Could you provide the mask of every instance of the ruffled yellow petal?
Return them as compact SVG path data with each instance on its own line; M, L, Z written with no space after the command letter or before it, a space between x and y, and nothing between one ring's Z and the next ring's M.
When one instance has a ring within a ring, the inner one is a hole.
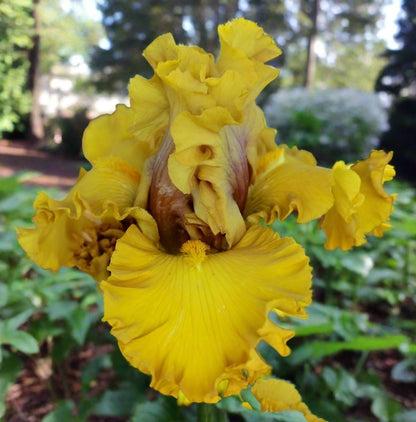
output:
M282 306L297 309L300 315L311 300L311 270L302 248L291 239L281 239L269 229L258 227L250 228L239 243L231 250L219 253L210 253L209 247L201 241L191 240L184 244L179 255L170 255L163 252L134 226L131 226L123 237L119 239L109 267L111 275L101 286L104 294L105 320L109 322L123 354L133 366L152 376L151 386L163 393L177 397L182 394L192 402L215 402L220 399L219 390L228 395L237 393L260 376L269 372L269 368L254 350L260 341L264 338L283 354L289 353L285 342L294 334L272 324L268 318L269 311Z
M257 222L263 217L268 225L275 220L276 214L281 221L293 212L297 212L297 222L302 223L321 217L332 206L334 201L331 188L333 179L331 170L316 166L316 162L313 156L308 152L294 148L290 149L285 146L280 146L274 151L268 153L259 161L253 186L249 190L248 199L244 214L250 222Z
M361 187L360 192L364 195L365 199L361 207L359 208L361 227L364 232L369 233L375 230L388 221L393 210L393 205L396 195L390 195L385 192L383 185L385 181L389 181L394 177L395 173L393 166L387 164L392 160L393 152L387 153L383 151L372 151L369 158L358 162L350 168L358 174L361 180Z
M263 29L253 22L240 18L231 21L218 27L218 31L221 47L217 62L217 66L220 72L224 72L225 69L235 71L242 75L250 89L248 100L250 101L255 99L265 86L279 75L279 71L275 68L263 64L280 55L281 51L276 45L273 38L264 33Z
M133 205L136 195L141 176L139 172L125 161L118 158L110 158L97 162L92 169L81 177L70 191L65 199L61 201L50 199L49 208L57 208L64 204L74 210L74 205L70 205L73 201L74 196L77 194L84 198L88 198L88 203L90 208L93 213L98 215L102 212L104 203L111 202L117 204L118 208L122 210Z
M302 402L302 398L294 386L290 383L286 381L271 378L267 379L258 379L251 390L253 394L260 403L262 412L275 412L295 410L301 412L304 416L307 422L325 422L324 420L312 414L306 404Z
M395 173L393 167L388 164L392 157L392 153L387 154L383 151L373 151L369 158L365 159L350 167L341 162L335 164L333 170L335 184L333 190L335 201L334 205L325 215L320 222L321 228L325 231L327 238L325 246L328 250L340 247L343 251L366 243L366 234L372 234L382 236L383 231L390 227L387 223L392 212L395 195L390 195L385 192L383 186L384 182L393 178Z
M134 121L134 114L132 110L124 105L117 105L114 113L102 115L90 122L83 134L83 152L85 156L91 164L95 165L100 161L112 158L120 158L138 171L142 171L144 163L150 153L148 146L139 139L136 138L130 129Z
M172 119L183 110L188 110L196 114L200 113L205 109L215 105L215 99L210 95L208 95L208 87L205 80L210 76L214 68L214 59L212 55L197 47L192 47L180 45L176 45L171 34L166 34L159 37L150 44L144 52L144 57L149 61L155 72L155 76L153 79L160 80L163 86L164 93L169 102L169 116Z
M135 77L131 79L128 87L133 120L129 129L147 154L146 157L148 157L156 152L165 133L169 122L169 104L162 83L158 77L154 77L148 80L137 74Z
M167 33L158 37L150 44L146 48L143 53L143 55L151 66L156 71L157 66L160 62L164 62L173 60L177 59L177 52L178 48L174 39L171 33Z
M36 228L18 228L18 240L22 247L36 263L46 269L56 271L62 266L77 266L98 280L106 278L108 273L106 268L117 240L131 223L139 224L147 235L157 240L157 228L153 219L144 209L132 208L140 178L140 174L119 158L99 162L91 171L81 174L77 183L63 200L54 200L44 192L40 193L34 203L36 213L33 219Z
M264 30L255 23L243 18L238 18L218 27L219 36L222 43L229 45L245 54L247 58L263 63L270 61L282 53L280 49L276 45L272 37L264 33Z

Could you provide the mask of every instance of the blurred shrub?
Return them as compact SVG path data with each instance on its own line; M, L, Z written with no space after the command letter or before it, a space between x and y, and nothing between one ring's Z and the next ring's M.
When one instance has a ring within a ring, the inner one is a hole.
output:
M278 129L277 138L278 142L307 149L313 153L320 163L332 165L335 156L341 156L347 161L353 161L365 157L373 149L378 146L380 133L387 128L387 119L386 114L375 94L349 89L331 89L310 91L300 87L288 90L281 90L270 97L265 108L265 112L269 125Z
M411 181L416 182L416 171L415 173L416 159L416 98L399 98L393 105L390 112L389 123L390 129L383 134L381 138L381 146L385 149L394 151L393 163L396 167L397 173L400 177L404 177Z
M62 137L62 142L60 145L60 150L66 155L72 157L79 157L82 152L82 135L89 122L87 115L87 109L83 108L77 110L72 117L59 117L57 120L57 124L61 131Z

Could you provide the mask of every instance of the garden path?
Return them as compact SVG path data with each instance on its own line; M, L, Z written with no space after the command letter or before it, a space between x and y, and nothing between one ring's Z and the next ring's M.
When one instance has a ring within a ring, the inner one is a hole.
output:
M22 141L12 141L0 139L0 178L11 176L22 171L27 171L39 173L28 178L24 183L30 185L35 185L47 187L52 186L58 187L64 189L68 189L75 183L80 167L82 163L78 160L71 160L62 156L39 150L28 142Z

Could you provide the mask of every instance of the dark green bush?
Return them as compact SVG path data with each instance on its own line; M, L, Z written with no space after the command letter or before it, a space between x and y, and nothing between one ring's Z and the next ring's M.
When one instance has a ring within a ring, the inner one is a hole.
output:
M415 183L416 181L416 98L399 98L393 105L390 113L389 122L390 129L384 133L381 138L381 148L394 151L393 164L395 165L397 173L399 177L405 178Z

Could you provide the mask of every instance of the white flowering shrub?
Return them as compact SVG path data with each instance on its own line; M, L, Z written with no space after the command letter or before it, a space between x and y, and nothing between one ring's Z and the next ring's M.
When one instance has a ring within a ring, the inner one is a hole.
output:
M379 145L379 135L387 129L387 115L376 94L350 89L328 89L311 91L303 88L282 89L269 98L264 110L270 127L278 128L277 142L296 146L307 149L313 153L320 163L332 164L335 156L342 155L346 161L354 161L364 156Z

